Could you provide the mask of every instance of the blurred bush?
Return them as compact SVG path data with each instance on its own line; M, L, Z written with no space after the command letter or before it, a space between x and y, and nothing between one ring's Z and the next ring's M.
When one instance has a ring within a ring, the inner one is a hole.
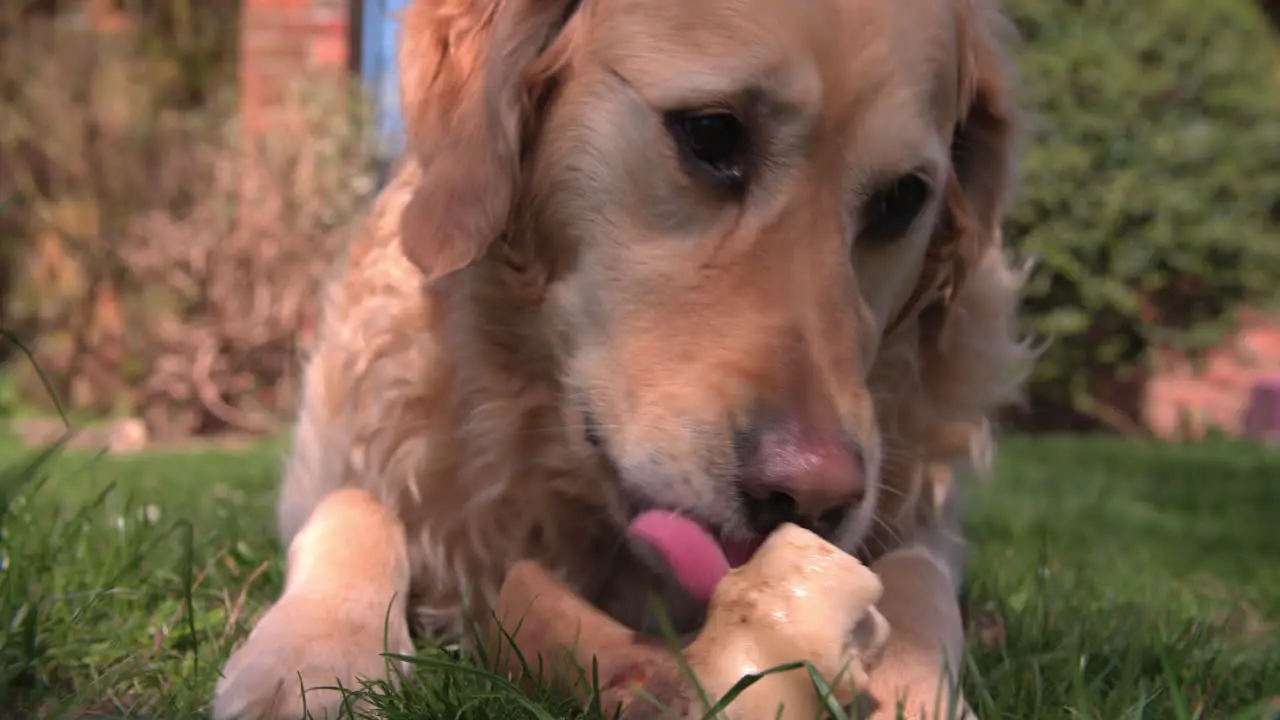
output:
M1139 428L1142 388L1160 351L1195 353L1216 342L1234 321L1239 309L1269 305L1280 293L1280 82L1275 37L1255 0L1004 0L1024 39L1019 59L1023 87L1033 112L1024 186L1005 235L1012 246L1039 259L1029 290L1029 311L1037 332L1056 338L1035 376L1030 395L1032 415L1018 419L1028 428Z
M345 230L374 186L370 123L357 91L329 75L300 80L282 112L281 123L271 134L243 133L236 122L233 88L204 86L156 40L152 22L132 22L106 32L69 14L20 19L21 31L8 33L0 49L0 87L4 88L5 112L0 114L0 193L7 187L19 199L0 219L8 281L0 321L27 341L69 405L94 414L121 413L143 416L153 436L163 438L223 430L268 431L291 408L297 336L305 334L314 311L316 283L345 240ZM48 405L47 395L26 363L11 358L7 380L25 402Z
M0 11L0 41L8 34L21 35L36 23L53 19L110 32L131 29L136 53L168 68L164 92L168 103L192 107L200 105L211 95L226 88L234 80L237 69L241 1L209 2L205 0L5 0Z

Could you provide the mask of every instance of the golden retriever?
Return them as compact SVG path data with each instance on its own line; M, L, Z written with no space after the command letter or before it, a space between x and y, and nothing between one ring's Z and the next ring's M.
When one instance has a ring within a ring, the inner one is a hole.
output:
M599 606L638 629L651 628L646 598L656 592L683 632L696 628L716 573L681 555L662 519L695 523L720 539L726 562L739 563L781 522L800 523L871 563L886 585L880 608L893 625L878 697L924 707L947 685L964 643L956 593L962 568L952 475L989 464L988 413L1016 398L1035 354L1016 330L1021 274L1007 262L999 231L1015 169L1018 118L1002 41L1006 23L988 0L419 0L406 11L399 58L411 157L377 201L367 228L325 290L325 306L279 500L279 532L289 548L286 588L228 663L214 699L214 718L295 718L302 712L301 689L387 676L382 650L410 652L411 638L456 639L466 631L465 609L486 618L506 570L520 558L538 558ZM339 709L338 692L313 689L304 700L316 718Z

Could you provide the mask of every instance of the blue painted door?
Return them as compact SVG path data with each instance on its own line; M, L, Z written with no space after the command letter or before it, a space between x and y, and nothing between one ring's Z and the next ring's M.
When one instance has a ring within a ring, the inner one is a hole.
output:
M399 17L401 12L413 0L362 0L360 74L372 97L381 144L382 159L385 167L396 161L403 151L405 140L400 104L398 75L396 61L396 50L399 33Z

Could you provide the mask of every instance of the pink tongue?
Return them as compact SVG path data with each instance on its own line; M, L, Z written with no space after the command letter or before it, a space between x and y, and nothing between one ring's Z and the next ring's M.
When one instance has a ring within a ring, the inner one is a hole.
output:
M717 584L728 572L731 565L735 567L745 562L758 546L758 542L732 542L723 547L705 528L692 520L677 513L665 511L647 511L635 518L629 526L629 535L650 545L662 555L675 577L690 596L703 602L709 601Z

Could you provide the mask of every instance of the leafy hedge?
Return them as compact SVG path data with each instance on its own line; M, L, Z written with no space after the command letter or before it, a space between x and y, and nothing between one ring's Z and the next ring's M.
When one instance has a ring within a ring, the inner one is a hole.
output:
M1030 404L1036 426L1123 425L1137 418L1137 395L1154 347L1198 350L1217 339L1241 307L1265 305L1280 295L1280 64L1276 38L1255 0L1004 0L1023 37L1019 59L1023 89L1032 111L1024 186L1005 235L1014 247L1039 259L1029 290L1028 309L1036 332L1056 338L1034 377Z

